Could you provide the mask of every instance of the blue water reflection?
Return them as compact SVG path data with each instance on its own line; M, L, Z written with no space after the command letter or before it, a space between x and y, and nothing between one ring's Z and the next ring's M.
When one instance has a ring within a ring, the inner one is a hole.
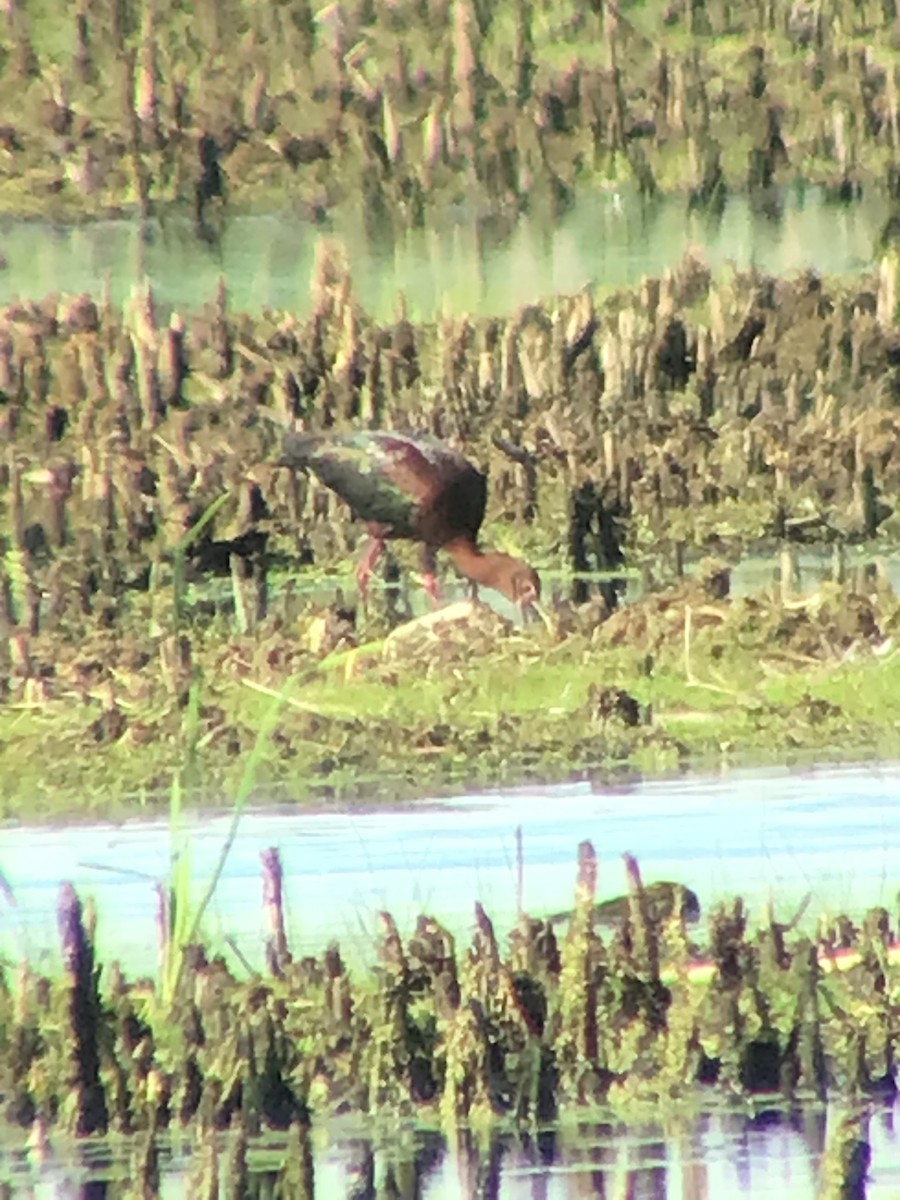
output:
M646 881L676 879L695 889L704 907L740 892L757 912L772 898L779 913L788 917L810 891L809 920L827 911L859 914L875 903L894 911L900 874L900 765L875 764L796 771L739 771L597 788L585 783L501 792L423 803L393 811L271 809L245 813L213 901L205 931L214 944L230 936L251 962L261 962L260 851L277 845L283 858L289 934L295 952L318 951L334 936L351 958L369 955L377 910L390 909L404 932L424 910L467 937L475 899L481 901L502 933L516 915L516 828L521 826L524 851L524 906L535 915L571 906L576 848L581 839L592 839L600 860L599 897L606 898L626 890L621 854L637 855ZM14 909L0 899L0 953L34 959L57 953L54 908L59 883L70 880L83 896L94 895L99 912L98 947L102 959L119 958L130 971L155 968L154 882L168 877L170 845L165 820L133 822L59 828L6 827L0 843L0 866L16 898ZM187 817L185 824L195 898L202 893L229 831L229 815Z

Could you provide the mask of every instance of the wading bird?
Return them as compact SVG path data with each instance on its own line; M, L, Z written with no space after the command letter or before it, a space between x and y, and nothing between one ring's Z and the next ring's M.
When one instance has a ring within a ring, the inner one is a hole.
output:
M387 539L405 539L422 543L424 587L435 602L438 598L435 576L435 554L438 549L445 551L461 574L478 585L493 588L518 605L523 614L540 599L540 583L537 573L524 561L503 553L482 551L476 541L484 517L487 494L486 476L446 443L427 436L378 431L357 431L340 433L303 434L286 433L280 465L311 471L349 505L354 515L366 523L369 539L356 573L360 593L365 597L368 581Z

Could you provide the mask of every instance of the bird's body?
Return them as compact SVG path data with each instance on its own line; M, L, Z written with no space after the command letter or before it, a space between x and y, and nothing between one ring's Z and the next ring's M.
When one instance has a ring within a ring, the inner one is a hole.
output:
M481 553L476 542L486 509L487 477L450 446L432 437L380 431L354 431L344 433L286 434L282 464L311 471L349 505L355 516L365 522L371 539L356 575L362 592L386 539L407 539L423 544L426 587L434 595L434 551L444 547L462 573L477 583L496 588L520 604L537 600L540 585L533 570L521 561L504 554Z
M375 431L356 431L342 434L286 435L285 456L293 464L313 471L323 483L346 501L357 518L379 527L382 537L416 540L437 548L461 533L476 538L484 516L487 494L486 477L452 448L436 439Z

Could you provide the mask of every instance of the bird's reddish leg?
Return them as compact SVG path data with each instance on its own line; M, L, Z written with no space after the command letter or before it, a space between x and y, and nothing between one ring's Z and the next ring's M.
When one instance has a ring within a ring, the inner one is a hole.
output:
M365 603L367 597L368 585L374 568L384 549L384 538L379 534L370 532L370 536L361 559L357 567L356 576L357 586L361 600Z
M424 587L433 607L439 607L441 600L436 578L436 558L434 550L430 547L424 546L422 554L422 574Z

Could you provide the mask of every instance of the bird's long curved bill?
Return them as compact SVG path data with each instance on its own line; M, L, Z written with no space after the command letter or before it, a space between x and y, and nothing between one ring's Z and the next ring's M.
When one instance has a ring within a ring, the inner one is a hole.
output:
M539 620L549 632L553 632L553 625L550 615L537 599L526 600L519 606L524 624L532 624Z

